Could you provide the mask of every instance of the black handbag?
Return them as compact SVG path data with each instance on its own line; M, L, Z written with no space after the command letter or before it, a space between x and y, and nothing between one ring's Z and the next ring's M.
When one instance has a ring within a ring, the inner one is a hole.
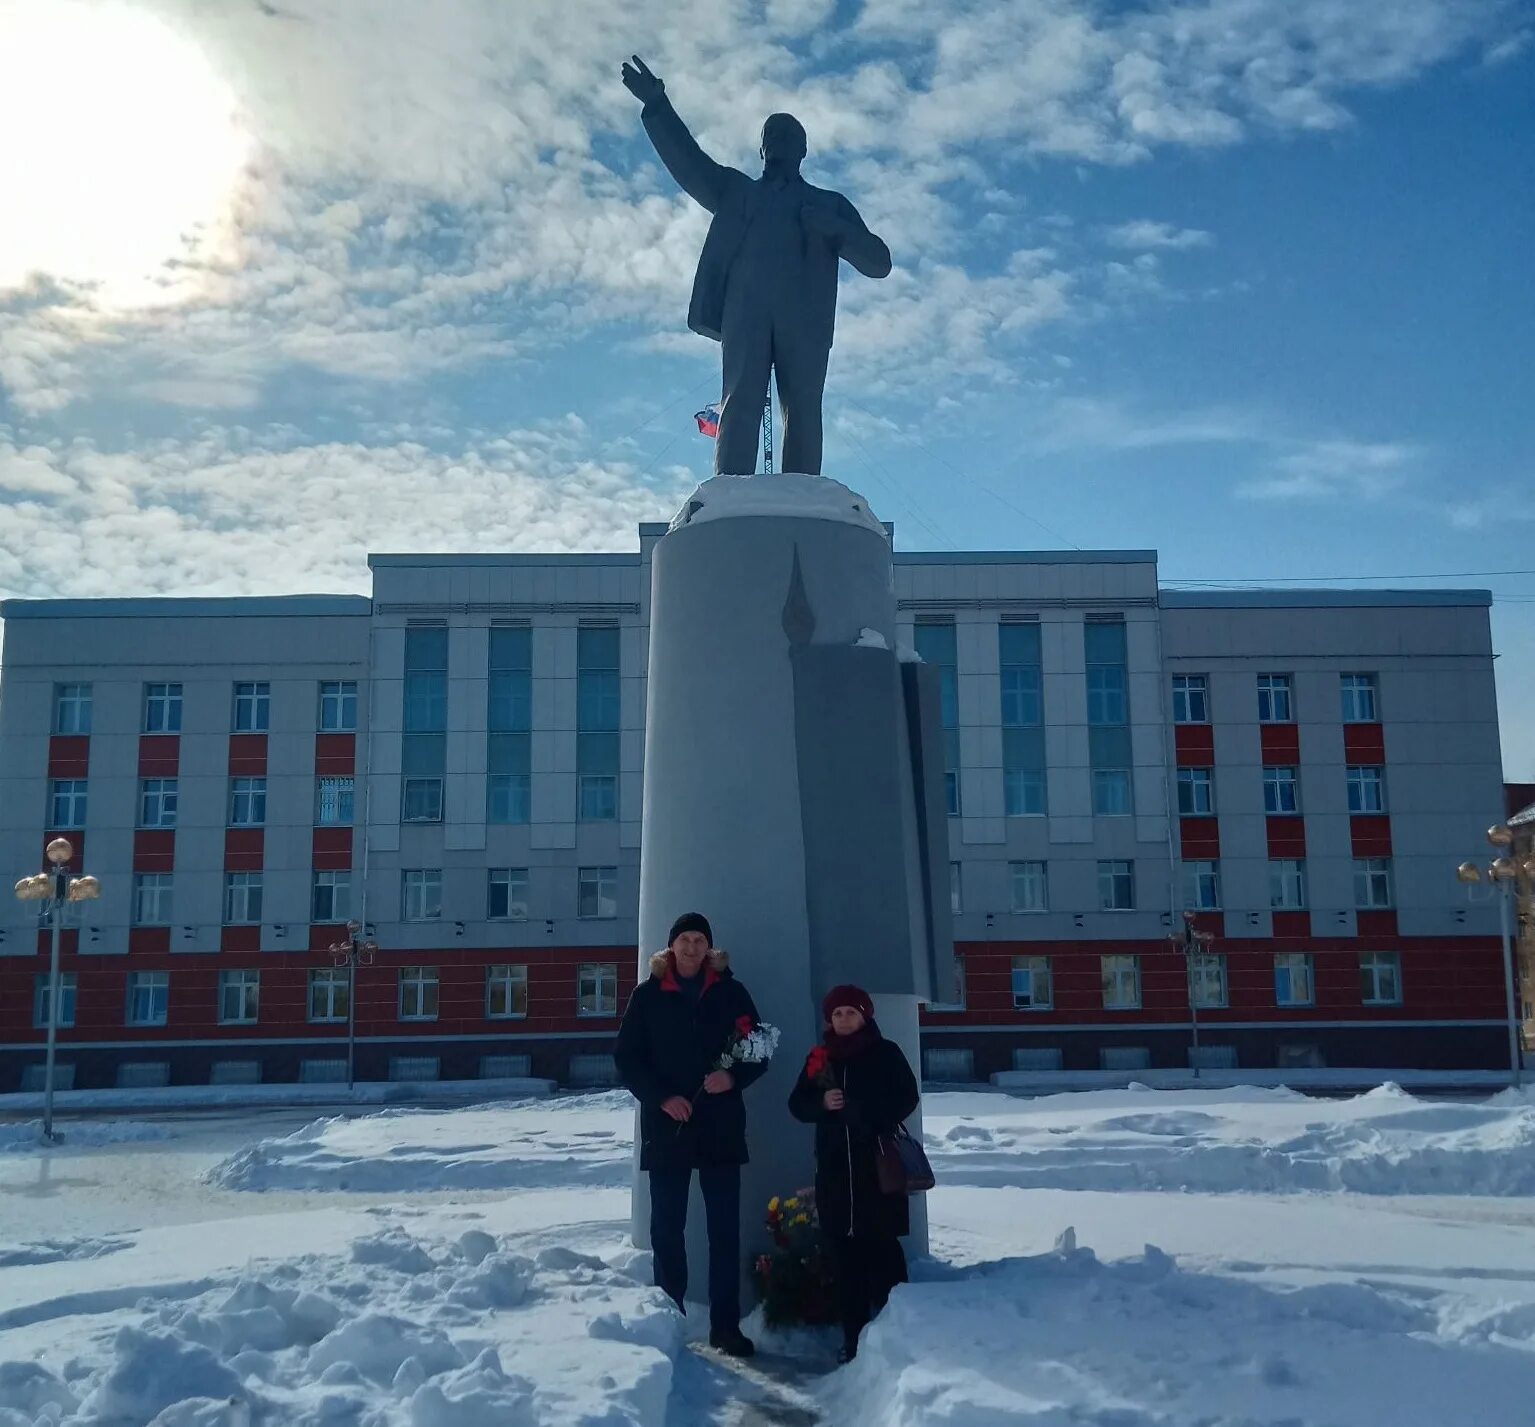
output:
M935 1177L922 1145L900 1124L893 1132L877 1135L875 1158L879 1186L882 1193L908 1195L926 1192L935 1186Z

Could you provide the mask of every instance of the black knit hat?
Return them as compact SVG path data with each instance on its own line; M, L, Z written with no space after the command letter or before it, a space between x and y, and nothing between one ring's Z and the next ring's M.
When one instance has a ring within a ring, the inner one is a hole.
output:
M709 922L702 914L695 912L682 914L672 925L668 939L668 948L674 944L679 935L688 932L699 932L703 934L710 948L714 946L712 931Z

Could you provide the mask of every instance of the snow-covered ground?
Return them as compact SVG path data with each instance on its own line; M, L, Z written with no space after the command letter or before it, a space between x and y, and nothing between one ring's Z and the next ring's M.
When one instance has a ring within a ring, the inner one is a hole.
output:
M941 1187L929 1197L933 1252L870 1330L855 1364L833 1372L826 1339L766 1335L764 1355L745 1371L688 1349L698 1315L685 1321L648 1286L648 1261L627 1244L631 1104L620 1094L596 1094L452 1109L393 1109L317 1119L306 1109L62 1124L64 1145L39 1149L34 1126L0 1125L0 1426L309 1427L680 1427L689 1423L995 1427L1442 1427L1468 1420L1535 1422L1535 1099L1511 1091L1479 1103L1424 1102L1390 1088L1343 1102L1254 1089L1102 1091L1025 1100L980 1091L929 1094L925 1128Z

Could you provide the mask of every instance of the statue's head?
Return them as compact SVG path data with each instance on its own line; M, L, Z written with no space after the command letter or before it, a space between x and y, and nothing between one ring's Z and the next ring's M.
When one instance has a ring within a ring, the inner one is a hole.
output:
M786 113L776 113L769 116L762 127L760 153L764 163L776 163L797 166L807 154L807 138L804 128L794 116Z

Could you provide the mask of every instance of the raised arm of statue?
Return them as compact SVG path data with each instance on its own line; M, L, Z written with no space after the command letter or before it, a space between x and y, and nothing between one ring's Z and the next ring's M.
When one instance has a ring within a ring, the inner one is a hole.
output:
M664 82L652 73L637 55L623 64L621 73L624 84L642 103L642 122L658 155L680 187L710 212L717 211L731 178L737 171L716 162L703 152L665 95Z

